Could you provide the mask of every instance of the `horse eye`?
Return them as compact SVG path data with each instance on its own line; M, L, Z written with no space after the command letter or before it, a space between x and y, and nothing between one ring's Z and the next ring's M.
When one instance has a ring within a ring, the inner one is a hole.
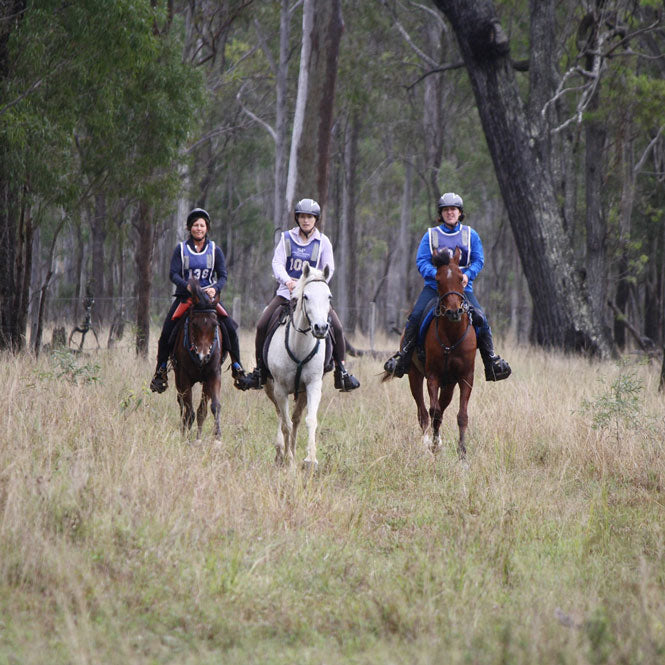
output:
M303 293L303 298L304 300L308 300L308 296L304 294Z

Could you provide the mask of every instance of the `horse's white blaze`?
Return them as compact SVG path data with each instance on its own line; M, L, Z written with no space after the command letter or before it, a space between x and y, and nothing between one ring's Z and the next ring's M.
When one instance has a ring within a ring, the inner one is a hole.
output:
M292 420L289 410L289 395L294 394L297 365L291 358L286 348L286 325L279 326L272 339L267 354L267 364L273 378L265 391L276 407L280 421L275 442L278 459L284 458L287 463L293 462L297 432L306 397L307 415L305 419L308 433L307 455L304 463L314 467L319 464L316 458L316 443L317 415L321 397L325 349L325 339L317 340L312 331L327 332L330 306L330 290L325 280L327 273L311 268L301 279L293 295L298 301L293 314L293 325L289 327L289 348L294 357L301 361L307 358L319 342L317 352L302 367L299 380L299 391L303 392L297 401Z

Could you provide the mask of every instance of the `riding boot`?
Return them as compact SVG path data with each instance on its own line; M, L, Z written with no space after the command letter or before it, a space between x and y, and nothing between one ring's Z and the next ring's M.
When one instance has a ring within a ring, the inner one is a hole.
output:
M407 323L400 349L397 353L387 360L384 365L384 370L397 378L401 377L408 371L410 364L410 357L416 342L417 334L417 325L407 320Z
M490 329L488 327L478 335L477 344L484 364L486 381L497 381L505 379L509 377L511 373L511 369L508 363L494 352L493 341Z
M239 388L239 382L246 376L246 372L239 361L233 361L231 366L232 376L234 380L234 386Z
M244 373L234 383L235 387L243 391L254 389L258 390L262 389L267 377L267 373L262 362L259 362L252 372L248 374Z
M158 362L153 379L150 384L150 388L152 392L163 393L168 387L167 364L166 362Z
M357 388L360 386L359 380L347 371L343 363L340 362L336 364L334 375L334 387L343 392L348 392Z

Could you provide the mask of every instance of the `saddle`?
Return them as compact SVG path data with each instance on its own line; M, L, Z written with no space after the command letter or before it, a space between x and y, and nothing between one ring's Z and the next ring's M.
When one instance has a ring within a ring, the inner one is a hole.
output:
M262 350L263 364L267 376L272 378L268 369L267 360L268 350L272 339L276 331L279 326L285 324L291 313L291 309L295 306L295 301L291 300L277 308L273 313L269 322L265 339ZM325 340L324 373L331 371L334 364L332 359L333 344L330 331Z

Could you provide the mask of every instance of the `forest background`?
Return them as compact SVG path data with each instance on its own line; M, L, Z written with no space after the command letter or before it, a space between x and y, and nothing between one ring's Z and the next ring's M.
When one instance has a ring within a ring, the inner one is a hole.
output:
M212 214L212 236L225 252L230 277L222 299L242 303L242 323L250 329L275 287L269 263L277 233L291 225L293 202L307 195L323 204L322 227L334 243L337 269L332 285L336 307L349 333L368 331L374 311L383 330L398 331L421 284L414 260L417 243L435 219L437 198L446 190L462 195L468 220L484 241L487 262L476 289L496 331L515 340L608 356L618 349L662 347L665 304L665 137L665 36L663 3L652 0L543 0L451 1L341 0L117 1L3 0L0 8L0 348L40 350L47 324L73 325L81 319L81 301L86 291L95 297L94 322L110 327L111 343L123 335L125 321L132 324L137 353L148 353L150 324L160 322L173 289L166 276L173 247L183 236L186 211L200 205Z

